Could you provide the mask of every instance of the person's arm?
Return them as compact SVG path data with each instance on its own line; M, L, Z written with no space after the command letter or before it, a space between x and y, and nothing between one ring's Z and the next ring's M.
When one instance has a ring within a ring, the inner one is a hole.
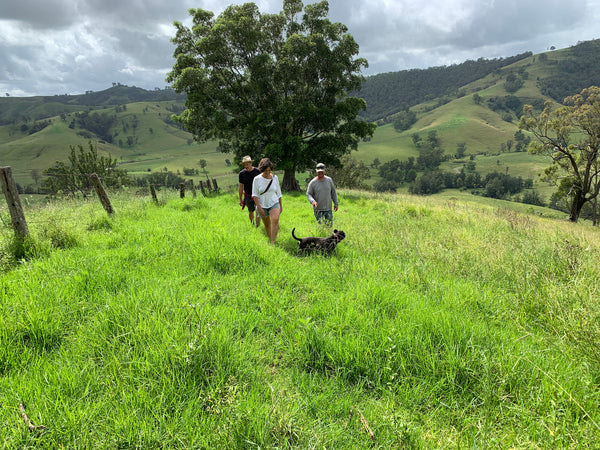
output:
M254 196L254 194L252 197L254 201L256 208L259 212L262 216L264 212L262 206L259 204L259 200L258 196Z
M240 182L238 192L239 190L239 200L240 206L243 206L244 204L244 188L243 183Z
M339 203L336 191L335 186L332 179L331 184L331 195L334 205L334 209L337 213Z
M314 188L313 190L314 184L312 180L310 181L308 185L306 195L309 202L314 207L312 208L317 208L318 204L314 198Z
M252 188L252 198L259 213L262 216L264 213L263 209L259 202L259 192L258 181L259 177L258 176L254 178Z
M278 179L276 175L274 175L276 179L277 183L276 184L276 192L277 192L280 209L280 213L282 210L282 196L281 187Z

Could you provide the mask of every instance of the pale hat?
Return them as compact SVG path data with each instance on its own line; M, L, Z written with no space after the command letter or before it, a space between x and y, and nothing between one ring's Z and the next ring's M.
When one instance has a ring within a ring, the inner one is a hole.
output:
M251 157L249 156L244 156L242 159L242 164L247 163L245 162L249 162L252 163L253 161Z
M325 170L325 165L322 163L318 163L316 166L316 172L324 172Z

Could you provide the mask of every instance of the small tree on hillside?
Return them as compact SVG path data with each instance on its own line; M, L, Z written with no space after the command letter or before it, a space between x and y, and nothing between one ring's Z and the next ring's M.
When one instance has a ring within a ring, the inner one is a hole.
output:
M43 182L43 188L51 193L65 192L69 194L82 193L84 197L93 189L90 179L90 174L96 173L105 187L109 188L133 184L133 180L128 176L126 170L116 168L117 160L112 158L110 154L106 157L98 155L97 148L93 142L89 141L87 150L80 144L76 147L71 145L68 162L57 161L53 167L46 169L43 173L48 176Z
M396 131L401 132L410 129L413 124L417 121L416 112L409 110L405 110L407 111L402 111L396 114L393 121L393 126Z
M41 174L40 170L36 169L32 169L30 172L30 174L36 185L36 187L38 183L41 178Z
M545 172L545 179L560 184L560 180L567 180L570 185L568 194L571 200L569 218L570 222L577 222L584 205L597 197L600 189L599 179L600 169L598 154L600 147L600 87L593 86L582 90L580 94L565 98L563 107L552 110L552 102L547 101L544 109L539 115L535 114L532 105L526 105L519 126L533 133L536 139L530 144L529 151L535 154L543 154L551 158L552 164Z

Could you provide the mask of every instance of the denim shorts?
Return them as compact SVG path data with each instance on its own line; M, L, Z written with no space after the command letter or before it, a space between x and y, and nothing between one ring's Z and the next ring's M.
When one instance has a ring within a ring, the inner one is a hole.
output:
M268 208L263 208L264 215L261 214L261 217L268 217L271 210L276 209L280 209L280 206L277 202L276 204Z

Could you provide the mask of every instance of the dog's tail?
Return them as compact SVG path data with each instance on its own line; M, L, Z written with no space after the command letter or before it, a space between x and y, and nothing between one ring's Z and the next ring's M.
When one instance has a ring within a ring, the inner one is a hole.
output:
M294 227L292 230L292 234L293 238L299 241L301 241L301 239L296 237L294 233L295 229Z

